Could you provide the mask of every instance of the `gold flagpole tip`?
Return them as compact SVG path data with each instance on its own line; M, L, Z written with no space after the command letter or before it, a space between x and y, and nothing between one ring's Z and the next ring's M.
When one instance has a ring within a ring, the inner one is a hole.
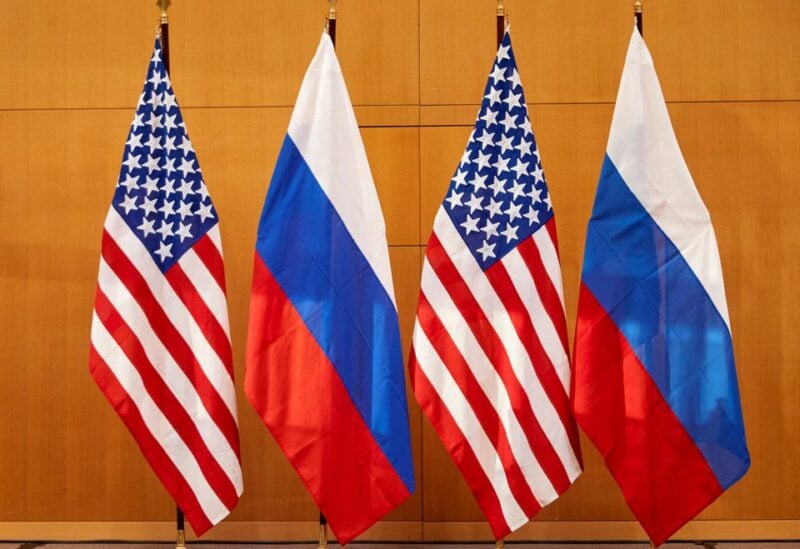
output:
M635 0L634 5L634 13L638 14L643 12L642 11L642 0Z
M337 0L329 0L329 6L328 19L331 20L336 20L337 16L337 10L336 3L337 5Z
M497 5L496 12L497 16L504 16L506 15L506 11L505 7L504 0L497 0Z
M161 16L161 23L168 23L168 17L167 12L171 4L171 0L156 0L156 6L160 9L161 13L160 18Z

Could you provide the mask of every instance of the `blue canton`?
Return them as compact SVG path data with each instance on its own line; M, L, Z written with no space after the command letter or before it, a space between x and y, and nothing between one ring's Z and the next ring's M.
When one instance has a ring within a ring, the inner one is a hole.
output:
M469 249L484 271L500 260L520 242L534 233L554 215L528 113L527 107L509 36L507 31L499 48L485 90L485 95L472 133L461 161L451 181L443 206Z
M147 249L156 265L164 273L203 236L217 223L217 215L211 201L168 76L163 63L160 40L157 38L144 86L126 144L120 175L112 205Z

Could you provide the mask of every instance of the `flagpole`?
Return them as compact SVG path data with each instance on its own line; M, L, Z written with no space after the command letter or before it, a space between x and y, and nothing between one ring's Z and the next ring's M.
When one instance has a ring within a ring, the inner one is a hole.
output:
M329 0L329 9L326 24L326 29L328 33L335 48L336 42L336 30L337 10L336 5L338 0Z
M642 0L634 0L634 13L636 26L641 36L643 36L642 10Z
M497 47L499 48L504 36L505 30L506 8L505 10L504 0L497 0L496 17L496 27Z

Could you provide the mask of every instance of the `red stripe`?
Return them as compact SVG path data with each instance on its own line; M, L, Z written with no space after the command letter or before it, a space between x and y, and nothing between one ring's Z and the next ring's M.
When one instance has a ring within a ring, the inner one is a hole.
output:
M537 245L533 238L528 238L520 243L517 248L532 277L547 314L553 322L566 354L569 355L569 350L565 313L561 298L544 265ZM554 223L551 218L548 224Z
M563 465L535 415L527 395L512 367L506 350L491 321L484 313L466 284L449 258L434 232L430 238L427 249L426 257L478 342L503 381L514 409L530 446L551 483L559 494L566 490L570 483Z
M580 289L575 348L575 381L574 410L579 424L604 457L607 466L618 483L629 506L654 543L659 545L719 496L723 490L703 456L663 397L621 332L589 290L582 284Z
M95 299L95 310L98 317L140 375L144 386L153 401L161 411L192 453L209 484L226 507L231 511L239 499L234 486L206 445L193 420L184 407L194 408L197 403L193 401L181 404L150 361L143 346L137 336L125 322L98 286Z
M410 381L417 400L431 423L452 459L466 481L486 517L496 539L502 539L511 532L510 528L504 518L496 492L483 470L468 441L418 364L412 347L409 363Z
M379 446L356 408L335 369L260 257L256 253L250 307L245 388L246 395L296 470L318 507L328 520L340 544L348 543L391 510L408 498L410 494Z
M151 292L145 280L108 233L104 231L103 235L102 252L103 258L135 299L147 318L154 332L164 345L197 391L203 404L230 444L236 454L240 456L238 429L236 421L227 406L208 379L188 344L174 326Z
M109 368L92 345L90 349L90 371L96 383L129 430L153 470L174 500L179 505L198 536L206 532L212 525L202 509L192 489L148 429L135 403L131 399Z
M197 255L217 282L224 294L226 292L226 286L224 270L224 262L220 251L207 233L193 245L192 249Z
M550 358L544 348L532 320L507 271L502 259L484 272L503 305L507 311L518 335L529 356L536 375L558 415L568 437L575 456L580 456L579 436L572 413L568 395ZM570 482L565 470L560 486L555 487L560 494L569 487ZM560 317L564 323L564 313L559 301ZM533 243L533 238L528 238L527 242Z
M501 460L512 492L519 505L528 517L534 516L541 508L525 478L517 462L506 432L500 418L444 326L430 305L422 291L419 297L417 321L472 408L483 430L491 441Z
M175 292L184 304L200 328L203 334L226 368L233 382L232 354L230 341L228 336L218 319L210 309L201 295L186 274L179 262L175 264L165 273L165 277Z

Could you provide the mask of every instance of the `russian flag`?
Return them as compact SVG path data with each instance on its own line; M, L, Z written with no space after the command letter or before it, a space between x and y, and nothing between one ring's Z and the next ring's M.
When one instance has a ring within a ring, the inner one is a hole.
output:
M651 57L640 34L634 29L627 55L591 219L588 225L578 309L574 358L573 406L578 423L597 447L622 491L627 503L655 545L665 541L745 474L750 464L741 411L733 353L730 326L718 249L709 214L692 180L676 140Z
M415 490L400 334L383 217L354 114L330 37L325 33L306 74L272 178L258 228L251 299L245 389L248 398L292 464L341 544L349 542L407 498Z

